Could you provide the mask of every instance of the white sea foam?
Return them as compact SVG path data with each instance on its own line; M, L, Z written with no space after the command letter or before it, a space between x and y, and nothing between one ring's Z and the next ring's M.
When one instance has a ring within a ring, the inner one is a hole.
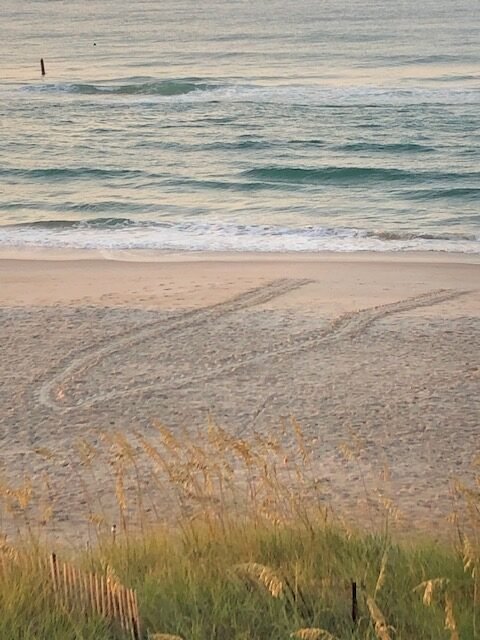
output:
M108 219L107 223L57 225L24 225L0 227L0 246L17 247L36 247L110 250L143 249L163 251L213 251L276 252L316 252L329 251L342 252L365 251L436 251L480 254L480 237L444 236L435 236L378 232L349 228L328 228L317 226L299 228L264 225L243 225L203 223L161 224L133 224L128 221L119 221L117 225Z

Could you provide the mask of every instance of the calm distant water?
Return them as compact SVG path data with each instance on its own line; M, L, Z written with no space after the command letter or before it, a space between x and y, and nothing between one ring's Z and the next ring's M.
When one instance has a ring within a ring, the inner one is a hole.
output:
M354 0L255 0L128 0L1 0L0 19L0 245L215 250L393 250L426 249L480 253L480 18L478 0ZM45 58L47 76L41 79L39 58Z

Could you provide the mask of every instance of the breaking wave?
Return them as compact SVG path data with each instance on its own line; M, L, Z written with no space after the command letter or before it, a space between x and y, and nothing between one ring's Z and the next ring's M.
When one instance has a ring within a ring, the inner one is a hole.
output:
M121 217L106 217L86 221L60 220L47 220L26 224L0 226L0 246L19 247L37 247L108 250L125 250L144 249L162 251L213 251L310 252L335 251L349 252L358 251L408 251L412 250L458 252L480 254L480 237L466 234L438 234L368 230L344 227L327 227L316 225L301 227L293 227L270 225L247 225L206 222L184 223L156 222L141 222Z

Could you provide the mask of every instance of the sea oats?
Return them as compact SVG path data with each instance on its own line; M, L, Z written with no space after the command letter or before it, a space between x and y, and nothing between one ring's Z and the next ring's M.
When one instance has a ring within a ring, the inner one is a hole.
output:
M82 462L86 466L90 466L92 462L97 456L98 452L94 446L90 442L85 439L80 439L76 444L76 449L79 455Z
M451 640L459 640L459 635L458 633L456 621L453 610L453 602L449 594L447 592L445 595L445 608L444 606L445 614L445 629L450 630L451 634L450 636Z
M178 456L178 452L182 450L182 446L180 442L175 438L172 432L163 425L159 423L155 423L154 427L155 426L161 435L162 441L164 445L173 455Z
M23 486L15 491L15 495L18 502L19 507L24 510L27 508L30 503L32 497L33 491L31 482L28 478L24 483Z
M445 578L435 578L423 582L418 585L414 589L415 592L421 592L423 589L423 603L425 606L429 606L432 604L433 598L436 593L440 591L442 594L449 581Z
M300 425L296 419L292 415L291 419L291 423L294 431L298 450L301 456L303 464L305 464L309 457L309 453L306 447L305 438L303 431Z
M34 449L34 453L48 460L53 460L57 458L56 454L50 449L46 447L38 447Z
M116 486L115 491L118 505L121 511L125 511L127 507L127 503L124 484L124 470L122 466L116 470Z
M317 628L302 628L292 633L290 637L300 640L338 640L336 636L323 629Z
M387 572L388 550L387 548L383 553L380 570L377 580L373 597L375 601L378 594L384 585L386 577Z
M262 586L275 598L281 598L284 594L285 585L281 578L270 568L264 565L252 562L236 565L234 568L237 574L249 580L249 582Z
M463 558L464 570L465 572L470 571L474 579L476 575L476 571L479 559L479 551L475 547L472 541L466 536L464 536L463 543Z
M113 586L121 584L121 582L115 570L110 564L106 564L105 571L106 578L108 583Z
M379 640L391 640L390 630L392 628L388 626L384 616L382 612L378 606L375 601L371 596L367 596L366 601L370 616L373 623L376 635Z

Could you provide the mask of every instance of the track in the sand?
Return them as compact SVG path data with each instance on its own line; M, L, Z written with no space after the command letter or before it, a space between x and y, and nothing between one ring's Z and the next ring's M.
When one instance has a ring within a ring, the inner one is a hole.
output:
M38 393L38 397L41 403L52 410L67 410L73 408L55 398L65 382L71 380L83 372L93 368L104 359L109 356L140 344L157 335L167 336L180 333L193 327L197 327L231 313L266 303L277 297L299 288L312 281L305 279L280 279L238 295L226 301L209 306L176 314L168 320L161 319L122 333L107 343L96 344L86 351L71 360L70 364L55 374L41 385Z
M392 303L345 314L335 319L327 326L301 335L273 348L256 351L246 351L235 356L229 355L218 361L213 369L189 376L187 380L175 381L160 387L157 381L149 384L133 384L126 390L92 394L70 405L63 386L85 372L91 370L111 355L123 352L160 335L167 340L171 337L177 341L188 338L188 332L229 314L263 304L308 284L310 280L281 279L241 294L227 301L199 309L177 314L168 320L164 319L146 324L115 337L111 342L94 345L88 350L72 360L68 366L56 373L40 387L38 394L39 401L51 410L65 412L94 405L128 395L135 395L154 390L162 393L175 391L185 387L207 383L221 376L230 376L249 364L262 362L275 355L292 356L315 349L324 344L356 337L373 323L390 315L436 304L464 295L466 291L436 290Z

